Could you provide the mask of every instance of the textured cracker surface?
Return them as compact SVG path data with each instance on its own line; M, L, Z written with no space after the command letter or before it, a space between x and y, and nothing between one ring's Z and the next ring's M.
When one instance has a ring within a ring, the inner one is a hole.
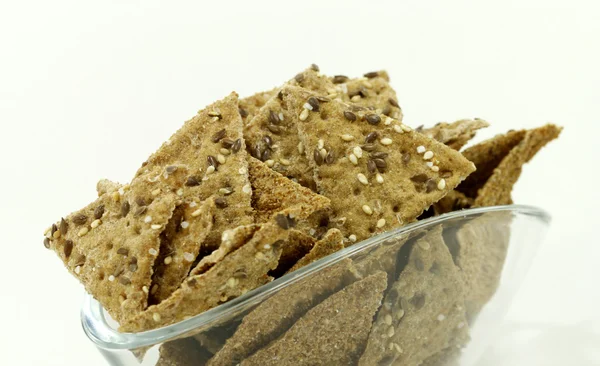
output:
M343 236L338 229L330 229L321 240L317 241L311 251L300 259L288 272L293 272L311 263L336 252L344 248L343 240Z
M259 305L243 319L241 324L231 338L227 341L225 345L209 362L209 366L223 366L236 364L277 338L291 327L306 312L331 294L339 290L344 286L353 282L357 279L354 274L351 261L347 259L337 264L298 282L284 289Z
M385 297L383 306L377 315L366 349L360 360L359 365L364 366L383 364L400 364L408 366L417 366L425 359L448 346L452 339L454 331L460 324L465 325L463 294L463 286L451 256L441 236L441 226L415 242L411 250L408 263ZM439 315L443 315L443 320L439 320Z
M332 200L333 219L345 218L345 224L339 228L346 237L354 233L359 241L386 230L412 222L427 208L460 183L475 168L461 154L412 130L398 132L393 128L407 127L388 117L374 114L368 110L333 100L320 103L319 111L309 111L306 120L299 122L299 131L308 157L314 168L318 191ZM304 104L313 95L305 89L289 87L283 90L284 100L299 117L304 110ZM419 145L434 153L433 163L440 168L437 172L427 166L422 154L416 153ZM383 179L383 183L378 183L376 173L369 170L369 160L387 165L379 173ZM365 150L365 137L374 131L379 135L373 142L371 152ZM357 166L352 163L350 156L358 146L362 151L362 157L357 157ZM364 119L368 116L382 120L376 125L371 124ZM352 112L356 117L356 121L348 121L343 112ZM367 186L357 179L360 172L368 181ZM350 142L342 139L344 134L354 137ZM391 145L384 145L380 142L384 139L391 139ZM377 158L372 153L387 154L385 158ZM362 210L365 204L373 212L369 214ZM437 187L442 178L445 183L441 190ZM377 227L379 219L385 219L384 225Z
M456 150L460 150L467 142L473 138L478 130L489 126L489 123L480 119L463 119L452 123L442 122L437 124L433 127L422 130L422 133L428 137L432 138Z
M204 350L200 348L196 341L191 338L187 338L168 342L161 345L160 348L160 357L155 366L193 366L204 365L210 356L210 354Z
M387 275L383 272L378 272L350 285L332 295L321 303L310 310L276 341L256 353L242 362L241 366L260 365L334 365L347 366L355 363L360 356L368 336L374 315L381 303L383 292L387 286Z
M282 247L282 251L278 267L270 273L273 277L277 278L283 275L287 272L300 260L307 255L315 245L315 239L312 237L298 230L292 229L289 234L289 238L286 244Z
M456 190L453 190L433 205L435 214L438 215L445 213L470 208L473 204L473 199L460 192Z

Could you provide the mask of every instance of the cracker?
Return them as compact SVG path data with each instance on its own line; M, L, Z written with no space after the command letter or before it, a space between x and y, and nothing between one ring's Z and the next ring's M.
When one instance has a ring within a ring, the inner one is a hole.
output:
M449 347L431 356L425 360L418 366L460 366L460 360L462 353L461 349L457 347Z
M285 332L301 317L310 309L333 293L339 291L342 287L351 283L357 279L352 268L352 263L348 258L341 262L283 289L259 305L243 318L242 322L232 337L228 339L224 347L208 362L208 366L231 365L236 364L276 339Z
M290 209L298 210L298 220L305 219L315 212L327 209L330 205L329 199L314 192L286 178L280 174L270 169L263 163L249 156L248 163L250 178L250 182L253 190L252 205L255 211L256 221L260 223L268 221L283 210Z
M200 111L154 153L137 172L137 177L144 176L150 184L148 195L157 190L176 192L183 202L190 203L192 198L203 201L214 195L217 209L214 214L214 226L203 244L205 248L216 249L220 243L221 235L224 230L253 223L250 203L252 191L248 180L246 154L242 130L242 121L238 111L237 94L233 93L224 99L216 102Z
M279 278L289 271L296 263L308 254L315 245L315 239L312 237L297 230L290 230L289 238L287 242L283 247L278 267L270 273L274 278Z
M367 347L358 365L386 365L390 364L417 365L422 361L450 344L455 329L466 324L464 313L463 292L462 283L451 256L441 237L442 230L440 226L416 241L412 246L408 261L398 280L392 286L385 297L383 306L379 312L370 335Z
M226 256L219 262L203 274L191 276L167 299L156 305L151 306L146 310L134 318L122 324L120 331L127 332L139 332L172 324L203 312L241 295L272 280L267 274L271 270L276 268L281 250L281 243L287 239L289 230L282 229L278 224L267 223L261 226L259 230L255 232L251 239L235 251Z
M477 119L463 119L452 123L442 122L437 124L433 127L422 130L421 133L442 143L456 150L460 150L465 144L475 136L477 130L490 126L489 123L483 120L475 118Z
M242 362L240 366L259 365L347 365L355 364L364 348L371 326L374 314L380 306L383 293L387 285L387 275L383 272L378 272L348 286L326 299L321 303L310 310L302 317L280 338Z
M435 215L439 215L450 212L470 208L473 204L473 199L468 197L463 193L456 190L453 190L433 205Z
M204 365L211 355L204 349L192 338L186 338L168 342L161 345L159 350L160 354L159 360L157 361L156 366L193 366Z
M248 124L254 117L258 112L266 103L270 99L277 94L279 88L275 88L269 91L261 92L257 93L253 95L239 100L239 112L241 117L243 121L244 126Z
M342 75L334 76L331 80L336 83L341 92L343 102L351 102L364 107L371 108L379 113L396 119L402 121L403 115L395 92L389 84L389 77L386 71L379 71L366 73L362 78L349 79Z
M93 203L56 223L47 235L47 246L56 252L70 272L83 283L87 291L97 299L115 320L119 321L132 316L146 308L152 273L152 267L158 254L160 242L159 237L173 213L177 200L176 195L169 193L161 194L146 202L143 208L133 206L125 211L124 206L134 202L137 195L147 189L147 185L144 181L134 180L131 185L123 187L113 185Z
M282 92L285 101L298 117L300 137L305 147L305 151L314 169L319 192L331 199L333 221L344 221L339 228L346 238L353 234L359 241L392 228L412 222L427 208L451 190L476 168L459 153L438 142L421 135L394 119L374 113L370 110L336 101L320 101L308 91L300 88L288 87ZM309 99L315 106L310 106Z
M342 233L337 229L330 229L321 240L317 241L310 252L300 259L287 273L295 271L309 264L338 251L344 248Z
M117 192L119 189L123 187L123 185L119 183L111 181L107 179L102 179L97 182L96 189L98 196L99 197L107 193Z

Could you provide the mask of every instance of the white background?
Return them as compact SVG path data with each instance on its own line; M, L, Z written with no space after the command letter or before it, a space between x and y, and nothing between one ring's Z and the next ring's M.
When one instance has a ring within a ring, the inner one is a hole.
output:
M324 73L354 76L382 68L388 69L405 114L405 121L413 126L470 117L482 117L493 124L479 139L514 128L535 127L550 121L566 126L563 134L526 167L514 193L515 202L540 206L554 215L553 225L506 323L544 323L560 325L562 330L549 330L542 355L526 355L527 361L506 361L500 364L548 365L584 362L580 350L582 329L600 331L600 298L598 281L600 274L598 147L600 134L600 2L592 0L412 1L368 1L335 3L326 1L274 2L247 1L236 4L216 1L195 3L144 1L54 1L7 1L0 4L0 131L2 248L0 306L0 344L2 365L101 365L105 363L81 331L78 313L84 290L63 268L57 257L42 246L42 231L51 223L95 198L95 182L102 177L126 182L145 157L200 108L234 90L244 96L276 86L314 61Z

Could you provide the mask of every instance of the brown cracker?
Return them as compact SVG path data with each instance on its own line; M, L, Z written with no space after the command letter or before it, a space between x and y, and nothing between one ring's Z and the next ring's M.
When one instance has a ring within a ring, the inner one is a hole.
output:
M365 343L368 337L374 315L381 303L382 296L387 284L387 275L383 272L378 272L368 277L354 283L337 292L310 310L277 340L248 358L242 362L240 366L261 365L348 365L355 364L364 348Z
M268 223L262 225L260 229L256 231L250 240L235 251L227 255L219 262L205 273L189 277L170 297L159 304L150 307L145 311L121 326L120 331L127 332L138 332L164 326L175 323L210 309L231 299L239 296L272 280L267 274L272 269L276 268L281 251L281 243L287 239L289 230L283 229L276 224Z
M277 94L279 88L275 88L269 91L261 92L257 93L253 95L239 100L239 112L243 121L244 126L248 124L254 117L258 112L266 103L270 99Z
M456 190L453 190L433 205L435 215L439 215L453 211L461 210L470 208L473 204L473 199L468 197L464 194Z
M139 192L145 191L147 187L144 181L134 180L130 186L121 187L114 191L115 185L93 203L61 220L48 235L52 237L48 244L61 258L69 271L83 283L87 291L97 299L116 321L121 321L130 317L146 308L152 273L152 268L159 251L159 235L163 231L175 208L177 197L170 193L162 194L145 203L143 207L133 206L125 211L122 206L134 202Z
M176 192L184 202L189 202L193 198L203 201L214 195L217 200L213 227L204 244L205 248L216 249L220 243L221 235L224 230L252 223L251 196L251 188L248 180L246 154L242 130L242 121L238 111L237 94L233 93L224 99L216 102L200 111L154 153L137 172L137 177L145 176L150 186L147 195L158 189Z
M357 279L352 268L352 263L348 258L337 264L289 286L283 289L262 303L246 316L232 337L227 341L225 345L209 362L208 366L231 365L236 364L277 338L286 331L302 316L310 309L334 292L351 283Z
M210 353L205 350L192 338L185 338L165 343L160 346L160 357L155 366L193 366L204 365L210 357Z
M466 325L464 314L463 290L458 271L447 248L442 239L440 226L416 241L412 246L408 261L398 280L392 286L385 297L383 306L379 312L370 335L367 347L359 362L361 366L385 364L419 365L423 360L448 346L457 327Z
M278 267L270 273L274 278L280 277L290 270L296 263L308 254L315 245L315 239L312 237L298 230L290 230L289 238L286 244L282 247L282 251Z
M460 150L465 144L475 136L477 130L490 126L489 123L483 120L475 118L477 119L463 119L452 123L440 122L433 127L422 130L421 133L442 143L456 150Z
M297 270L311 263L336 252L344 248L342 233L337 229L330 229L321 240L317 241L311 251L300 259L288 272L289 273Z
M202 244L211 230L213 223L213 215L216 209L214 201L212 197L198 204L195 199L191 198L189 203L178 206L175 211L165 230L161 235L161 244L159 254L155 264L152 285L150 289L149 304L156 304L165 299L176 290L187 276L200 250Z
M378 233L415 220L421 212L446 194L474 170L474 166L459 153L410 129L392 118L376 114L365 108L345 104L335 100L319 103L318 111L305 108L308 98L315 98L308 90L288 86L283 92L284 99L299 118L299 131L305 147L305 151L314 169L319 192L332 200L333 220L342 220L345 224L339 228L345 236L356 235L357 242ZM423 154L416 151L420 146L434 154L433 159L425 160ZM427 166L426 162L431 162L438 172ZM362 157L356 155L355 149L360 149ZM361 183L359 173L367 184ZM372 133L379 135L371 140ZM356 158L357 166L351 161ZM384 182L379 184L378 178ZM366 144L367 137L370 142Z

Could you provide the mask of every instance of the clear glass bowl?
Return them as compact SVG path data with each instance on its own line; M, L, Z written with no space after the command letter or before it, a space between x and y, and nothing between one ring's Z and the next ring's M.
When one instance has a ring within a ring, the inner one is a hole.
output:
M254 355L241 365L263 364L267 354L276 365L299 364L285 359L290 355L307 360L312 364L355 364L365 351L361 365L476 365L487 347L495 338L511 302L549 226L550 218L546 212L534 207L512 205L458 211L420 221L382 234L351 246L235 299L189 319L163 328L137 334L119 333L114 322L91 296L86 296L81 315L84 331L111 365L202 365L226 344L220 355ZM383 294L367 290L377 305L357 308L356 301L345 303L324 321L321 314L327 314L335 296L342 300L360 289L357 284L364 279L381 278L381 271L387 274L387 288ZM234 366L242 359L222 357ZM373 319L373 325L366 328L364 318ZM256 335L244 338L244 334Z

